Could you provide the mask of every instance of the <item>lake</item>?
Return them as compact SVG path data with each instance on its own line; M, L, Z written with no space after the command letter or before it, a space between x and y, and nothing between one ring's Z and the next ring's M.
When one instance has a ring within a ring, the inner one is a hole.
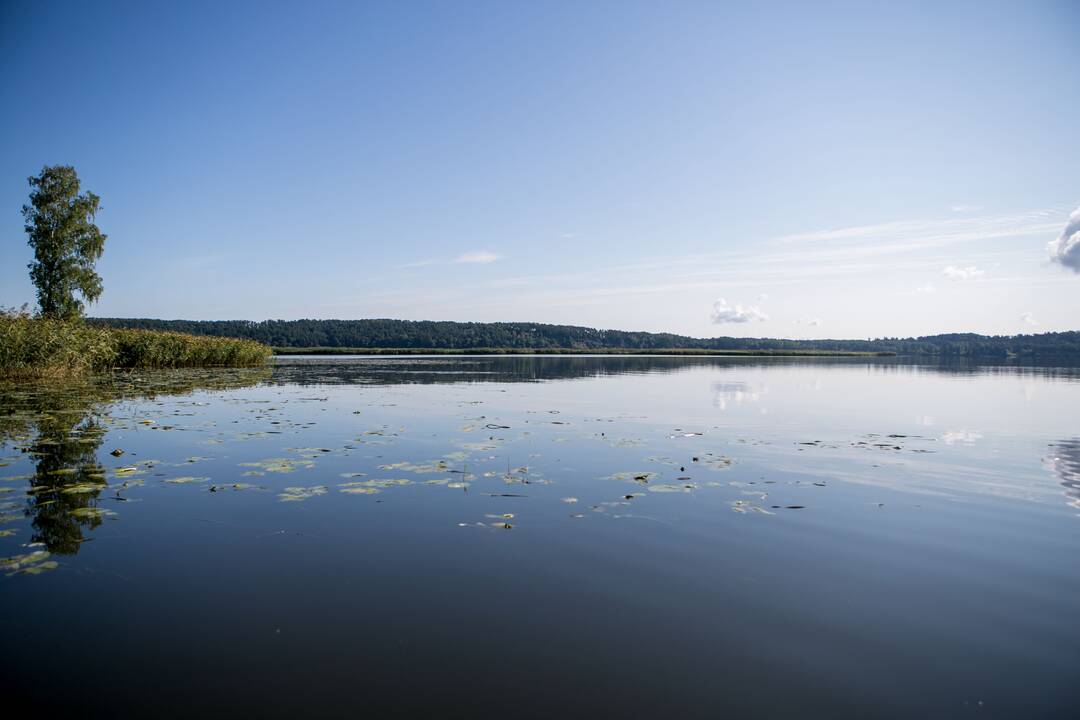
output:
M0 608L4 615L0 696L7 718L62 711L82 716L244 716L779 717L1075 717L1080 690L1080 376L1078 368L911 363L896 359L824 359L472 356L468 357L288 358L267 369L125 373L79 381L0 385Z

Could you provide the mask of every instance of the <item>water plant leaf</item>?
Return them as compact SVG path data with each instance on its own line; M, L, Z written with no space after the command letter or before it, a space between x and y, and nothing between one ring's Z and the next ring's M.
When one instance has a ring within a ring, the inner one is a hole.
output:
M712 470L720 471L729 469L733 465L733 460L726 456L710 453L706 453L700 457L693 458L693 462L700 464Z
M208 482L207 481L211 478L207 477L184 476L180 477L167 479L163 482L167 484L187 484Z
M88 494L98 492L108 487L103 483L96 483L84 482L66 486L60 492L64 494Z
M37 575L47 571L56 569L59 565L58 561L50 560L45 560L47 561L21 568L11 573L11 575L20 574Z
M59 567L57 561L49 560L51 553L46 550L36 550L29 553L0 558L0 571L6 572L9 576L17 574L36 574Z
M84 519L99 519L110 516L114 516L117 514L111 510L95 507L81 507L69 511L69 514L77 518Z
M272 458L260 461L239 463L240 466L257 468L262 471L280 474L285 474L294 472L297 468L313 468L315 464L311 459Z
M402 470L408 472L413 472L419 474L442 472L450 470L449 464L444 460L440 459L431 463L417 464L406 461L396 463L379 465L378 468L382 470Z
M281 501L286 502L303 501L313 497L326 494L328 491L327 487L323 485L318 486L302 487L286 487L278 496Z
M650 485L648 489L650 492L659 493L689 493L698 486L692 483L685 483L683 484L658 484Z
M606 479L625 481L632 481L644 484L649 483L651 479L657 477L657 473L645 471L647 472L621 472L608 476Z

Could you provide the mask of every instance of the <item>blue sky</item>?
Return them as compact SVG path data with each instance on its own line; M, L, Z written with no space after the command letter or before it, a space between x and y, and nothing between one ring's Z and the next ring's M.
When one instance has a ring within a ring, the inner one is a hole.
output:
M47 164L72 164L104 205L97 222L109 236L99 268L106 292L91 314L195 319L316 317L532 321L714 335L857 337L963 331L1002 333L1080 329L1080 272L1050 260L1048 245L1058 239L1080 201L1077 137L1080 114L1080 2L797 3L637 2L51 3L6 1L0 7L0 168L0 306L34 300L25 265L31 258L19 211L29 192L26 179Z

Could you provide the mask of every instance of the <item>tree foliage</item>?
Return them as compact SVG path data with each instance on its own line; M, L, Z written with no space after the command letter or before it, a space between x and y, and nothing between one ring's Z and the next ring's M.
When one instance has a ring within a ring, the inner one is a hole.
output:
M102 280L95 270L95 263L102 255L106 237L94 223L101 199L91 191L79 195L80 183L73 166L45 166L38 176L27 178L31 188L30 203L22 208L29 245L34 248L34 261L29 264L31 278L36 288L41 314L47 318L68 320L81 317L86 302L95 302L102 293Z

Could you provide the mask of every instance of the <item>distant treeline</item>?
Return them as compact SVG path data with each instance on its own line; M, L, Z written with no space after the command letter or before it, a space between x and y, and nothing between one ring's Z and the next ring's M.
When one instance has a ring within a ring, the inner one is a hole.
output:
M888 353L919 355L982 357L1080 357L1080 331L1009 336L989 336L967 333L905 338L882 338L869 340L737 338L733 337L695 338L675 334L603 330L575 326L528 323L469 323L380 319L338 320L197 321L111 318L93 318L88 322L115 327L165 330L203 335L250 339L279 348L386 348L452 350L480 349L549 350L560 348L601 351L610 350L663 351L667 349L801 351Z

